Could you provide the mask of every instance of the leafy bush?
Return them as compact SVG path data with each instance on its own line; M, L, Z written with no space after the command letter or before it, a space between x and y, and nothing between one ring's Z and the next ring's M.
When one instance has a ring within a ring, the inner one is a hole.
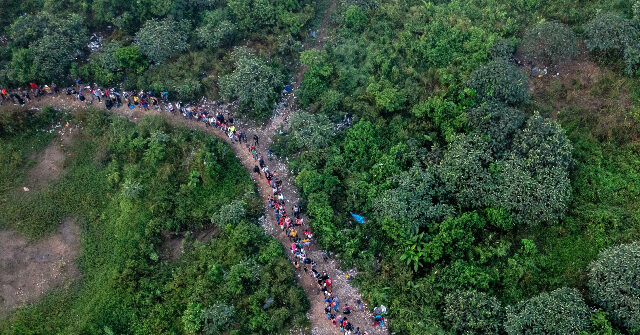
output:
M572 29L564 24L557 22L541 22L526 30L522 40L522 48L525 58L535 62L547 65L555 64L573 58L577 53L577 39Z
M496 335L500 334L504 317L504 309L498 299L483 292L471 291L460 291L448 294L445 298L444 318L449 324L453 332L457 334L479 334Z
M584 25L585 37L584 42L588 49L592 51L608 52L613 51L622 54L626 47L638 38L638 31L633 25L631 21L615 13L600 13L593 19Z
M183 23L177 22L172 19L166 19L160 20L152 19L145 22L141 29L135 34L135 43L143 54L150 60L157 63L164 62L169 58L177 55L186 50L188 35Z
M295 151L291 152L296 152L302 149L313 150L317 150L325 147L329 145L331 139L335 132L334 127L330 120L323 114L312 114L302 111L294 113L291 117L290 124L289 142Z
M223 303L215 303L207 307L203 312L202 318L203 320L203 332L207 335L215 335L222 334L230 328L233 324L235 313L235 309L233 306L229 306Z
M497 157L503 157L511 147L511 143L516 132L525 122L525 116L522 111L497 103L489 103L468 112L467 119L471 127L476 131L486 137L493 154Z
M87 33L86 29L83 25L83 20L81 16L73 14L66 17L56 16L44 12L36 15L30 14L17 19L9 30L9 34L14 40L15 47L12 58L12 82L23 83L36 80L49 82L54 81L61 83L68 82L68 75L71 65L80 54L86 43Z
M544 293L525 301L521 302L514 306L507 307L506 312L506 320L504 325L506 332L510 335L527 334L531 335L574 334L578 334L589 329L590 323L590 310L583 300L580 292L575 289L565 288L561 288L548 293Z
M640 283L638 279L640 268L640 242L635 242L630 244L615 246L601 252L597 260L591 263L589 267L589 279L588 284L590 295L594 302L610 313L613 321L617 324L629 330L630 334L640 330Z
M205 17L203 21L203 25L196 30L196 34L198 39L201 44L211 49L226 46L232 43L238 34L238 29L234 23L230 19L227 11L219 9L214 11L209 11L205 13Z
M514 65L504 60L494 60L487 64L482 66L473 72L468 83L469 87L475 91L479 100L484 102L495 101L502 102L509 105L519 105L526 104L529 99L529 92L526 75Z
M246 114L250 114L254 113L264 117L270 110L284 84L281 73L267 62L261 58L256 56L249 50L245 48L237 48L233 53L232 57L235 61L235 68L233 72L220 78L219 83L221 96L227 100L238 100L240 109Z

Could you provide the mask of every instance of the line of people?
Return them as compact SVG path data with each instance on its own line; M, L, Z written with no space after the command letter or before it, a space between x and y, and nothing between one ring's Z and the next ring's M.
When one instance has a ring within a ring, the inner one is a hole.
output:
M77 81L75 86L64 89L65 94L79 101L93 104L95 100L105 104L105 108L119 107L126 103L129 109L139 108L145 110L152 108L159 112L168 111L174 114L179 113L186 119L204 123L208 127L213 127L222 131L229 137L231 143L243 143L251 153L256 164L252 170L272 188L272 194L268 203L274 214L276 223L284 234L289 238L294 267L298 269L302 268L306 274L317 281L318 293L324 295L326 317L330 323L346 335L368 335L366 331L362 331L350 322L349 317L353 311L346 302L340 311L340 299L333 294L333 279L325 272L317 271L318 263L310 257L309 252L313 236L312 232L305 224L300 204L294 205L290 216L286 208L286 199L282 191L282 181L278 176L277 172L273 172L268 168L263 155L258 152L259 138L257 134L252 137L252 142L248 143L247 135L236 127L232 116L225 117L221 111L210 111L203 105L194 105L169 102L168 92L161 92L158 100L153 91L118 91L113 88L107 89L89 85L84 85ZM0 89L0 93L3 101L9 101L22 105L45 94L59 94L59 89L55 84L40 86L31 83L31 91L20 90L10 93L4 89ZM380 315L375 315L374 326L384 327L384 318ZM362 301L356 300L358 311L363 309ZM273 160L273 154L269 149L267 153L269 162ZM324 262L328 261L329 255L323 251L322 256Z

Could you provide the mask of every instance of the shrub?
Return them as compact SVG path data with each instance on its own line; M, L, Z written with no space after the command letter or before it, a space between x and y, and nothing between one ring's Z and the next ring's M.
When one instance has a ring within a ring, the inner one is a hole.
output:
M543 293L528 300L521 302L514 306L507 307L506 312L505 329L508 335L524 334L531 335L578 334L589 329L590 323L590 312L588 307L577 290L572 288L561 288L549 293Z
M254 113L263 114L270 110L284 84L282 76L277 69L270 66L270 64L263 59L254 55L249 49L243 48L238 48L232 53L235 60L235 68L233 72L220 78L219 84L221 96L227 100L238 99L240 109L253 111Z
M238 28L229 18L228 12L223 10L218 10L214 11L210 11L205 14L204 24L196 30L197 37L200 43L208 48L216 48L226 46L232 43L238 34Z
M577 54L577 39L572 29L566 25L558 22L541 22L532 27L525 32L522 42L522 48L525 58L535 62L547 65L555 64L562 61L570 59Z
M470 111L467 116L469 124L474 130L487 137L487 139L494 155L500 157L510 148L510 144L516 131L522 126L525 120L525 116L523 112L517 109L513 108L497 103L490 103Z
M222 334L230 328L233 324L235 313L235 309L233 306L229 306L223 303L215 303L212 305L207 307L202 313L202 318L204 322L203 331L206 335L215 335Z
M640 242L612 247L601 252L598 259L590 264L588 286L592 300L610 313L612 320L619 325L626 328L633 333L640 331L640 279Z
M483 292L471 291L460 291L448 294L445 298L444 318L449 324L453 332L457 334L485 334L489 335L494 334L500 334L500 330L504 321L504 309L498 299Z
M479 68L472 74L468 84L470 88L476 91L476 97L482 102L493 101L497 101L505 103L509 105L519 105L528 103L530 94L528 89L527 78L515 65L511 64L504 60L495 60Z
M334 127L330 120L323 114L312 114L302 111L292 114L290 128L291 129L290 136L291 145L295 147L296 151L302 149L315 150L323 148L329 145L331 139L334 133Z
M625 48L638 38L638 32L630 20L624 18L618 14L610 13L601 13L584 26L585 34L584 43L590 51L610 52L611 51L621 54Z
M185 50L188 46L187 41L188 35L181 25L172 19L168 19L160 20L152 19L145 22L142 28L135 34L135 41L142 53L155 63L163 62L169 58L177 55Z

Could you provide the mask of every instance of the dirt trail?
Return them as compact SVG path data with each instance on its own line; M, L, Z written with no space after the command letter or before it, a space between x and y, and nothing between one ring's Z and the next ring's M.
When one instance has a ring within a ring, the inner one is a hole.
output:
M278 108L269 122L261 125L245 120L240 120L234 124L246 134L248 139L252 140L254 133L260 140L257 150L265 157L265 161L270 170L278 173L278 177L283 181L282 193L284 194L287 204L286 208L292 212L292 207L301 200L293 183L293 177L285 163L276 158L267 161L267 151L272 142L272 136L281 130L287 130L290 116L296 109L296 94L306 69L301 66L298 70L295 81L291 83L292 91L282 96L281 103L282 108ZM273 211L268 205L269 198L273 193L265 178L252 172L257 163L250 152L247 144L233 143L221 130L211 127L206 127L204 123L186 119L179 115L173 115L167 112L159 113L153 110L145 111L138 109L132 111L124 106L117 109L113 108L111 112L135 122L145 115L162 114L172 123L183 125L191 129L200 129L228 143L243 165L249 172L258 189L266 215L263 221L264 230L281 242L285 250L290 250L290 241L277 225ZM340 302L340 311L345 304L352 306L352 313L347 318L353 325L370 334L387 334L387 328L382 328L373 325L373 316L366 307L362 310L357 309L356 299L361 299L360 291L348 282L346 275L354 272L347 273L341 270L338 263L332 258L327 262L322 261L322 251L313 242L308 253L312 259L318 261L317 271L321 273L325 272L333 278L333 296L338 297ZM319 293L316 280L300 269L297 273L299 283L304 290L312 306L307 314L312 326L310 333L319 335L332 334L340 334L339 329L327 320L324 310L324 296ZM75 109L86 108L87 105L65 95L44 97L29 104L29 106L38 107L49 105L61 109ZM336 7L336 0L333 0L322 22L317 41L313 48L322 48L327 38L325 31L330 16ZM293 255L287 251L289 258L293 261ZM305 222L308 226L309 219L304 217Z
M121 117L137 122L146 115L163 115L170 123L181 125L191 129L199 129L228 143L257 186L259 194L262 200L265 214L263 221L263 229L282 243L289 257L293 262L293 255L289 252L291 243L285 233L280 230L275 220L275 216L272 209L268 205L269 198L273 193L264 176L253 173L253 169L257 164L248 148L249 144L231 143L229 137L219 129L212 127L207 127L204 123L186 119L178 114L171 114L166 112L146 111L140 109L130 110L125 107L110 110L111 112ZM362 298L359 290L351 285L346 278L347 274L356 274L352 271L345 272L340 269L337 260L331 259L326 263L322 261L322 251L313 242L308 253L312 259L318 261L317 271L321 273L325 272L331 276L334 281L333 288L333 295L339 298L341 307L348 303L353 309L348 318L353 325L370 334L387 334L387 328L373 327L373 315L365 308L361 311L357 310L356 300ZM277 132L281 127L286 125L291 109L274 116L268 124L254 128L241 121L236 122L237 128L246 133L248 139L252 139L254 134L259 136L260 142L257 148L258 152L265 157L265 162L271 171L278 173L278 177L283 181L282 192L286 200L288 212L292 212L292 207L301 200L292 181L293 176L284 163L277 158L268 161L267 151L271 142L271 136ZM299 283L304 290L311 304L307 315L312 324L311 334L340 334L339 329L327 320L324 310L325 304L323 295L319 294L316 281L301 269L296 271ZM87 105L66 96L60 95L44 97L29 104L29 108L40 108L47 105L60 109L70 110L87 108ZM289 97L284 97L284 100L295 99L293 92ZM310 220L304 216L305 228Z

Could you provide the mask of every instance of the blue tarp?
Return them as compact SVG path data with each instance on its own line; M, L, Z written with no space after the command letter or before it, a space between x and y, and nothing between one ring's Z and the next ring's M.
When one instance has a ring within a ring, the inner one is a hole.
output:
M364 223L365 218L363 216L356 214L352 212L350 212L350 213L358 223Z
M290 93L292 90L292 86L290 85L286 85L284 88L284 90L288 93Z

